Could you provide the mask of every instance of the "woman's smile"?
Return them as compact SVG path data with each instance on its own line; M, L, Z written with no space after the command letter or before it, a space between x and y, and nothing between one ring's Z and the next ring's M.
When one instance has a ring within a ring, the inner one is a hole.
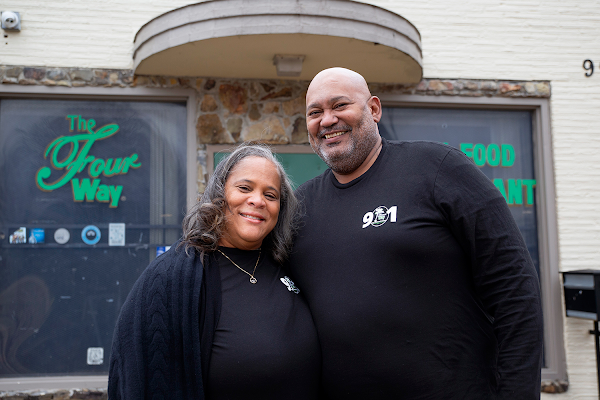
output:
M273 229L277 223L280 206L280 178L276 166L270 161L264 158L251 156L241 160L231 172L225 184L226 218L225 229L219 245L227 247L235 247L241 249L256 249L260 247L264 239Z

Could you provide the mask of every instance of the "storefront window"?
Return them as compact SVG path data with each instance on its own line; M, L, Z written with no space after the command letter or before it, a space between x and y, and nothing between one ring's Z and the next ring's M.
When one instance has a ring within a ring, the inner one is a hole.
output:
M534 169L532 130L532 116L530 111L474 110L419 108L389 108L384 109L383 118L379 125L382 136L394 140L426 140L442 142L461 150L489 177L505 198L526 242L529 251L539 275L540 269L536 207L536 179Z
M297 150L297 152L283 152L279 150L287 146L280 147L272 147L275 153L275 156L282 165L288 177L293 188L295 189L305 182L323 173L328 167L319 156L314 153L310 147L306 146L303 153ZM222 151L213 153L213 165L218 165L220 161L230 154L230 150L226 148Z
M181 236L181 221L186 205L186 105L178 103L9 99L0 101L0 377L107 373L113 329L120 309L135 280L152 259Z

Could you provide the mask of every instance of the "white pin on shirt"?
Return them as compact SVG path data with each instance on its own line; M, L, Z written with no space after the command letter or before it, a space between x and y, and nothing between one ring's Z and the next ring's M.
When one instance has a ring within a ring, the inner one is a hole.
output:
M297 295L300 291L295 285L293 281L287 276L283 277L285 278L280 278L281 282L286 285L286 286L288 290L293 292Z

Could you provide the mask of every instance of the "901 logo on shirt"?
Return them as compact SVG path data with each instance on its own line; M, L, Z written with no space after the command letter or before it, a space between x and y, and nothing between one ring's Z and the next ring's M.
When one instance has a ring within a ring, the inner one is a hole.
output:
M374 211L365 213L363 217L363 223L362 227L363 229L369 226L373 226L377 227L381 226L386 223L389 219L391 223L395 223L397 216L397 206L393 206L389 209L384 206L378 206Z

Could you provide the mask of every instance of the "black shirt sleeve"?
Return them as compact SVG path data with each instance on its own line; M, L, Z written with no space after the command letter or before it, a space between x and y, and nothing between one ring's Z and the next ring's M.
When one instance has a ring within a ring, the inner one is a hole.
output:
M498 399L538 399L540 395L543 321L540 300L539 279L520 232L502 195L485 175L463 154L457 150L450 150L441 165L435 181L434 192L435 201L453 233L465 252L469 261L476 292L484 310L492 322L498 345Z

